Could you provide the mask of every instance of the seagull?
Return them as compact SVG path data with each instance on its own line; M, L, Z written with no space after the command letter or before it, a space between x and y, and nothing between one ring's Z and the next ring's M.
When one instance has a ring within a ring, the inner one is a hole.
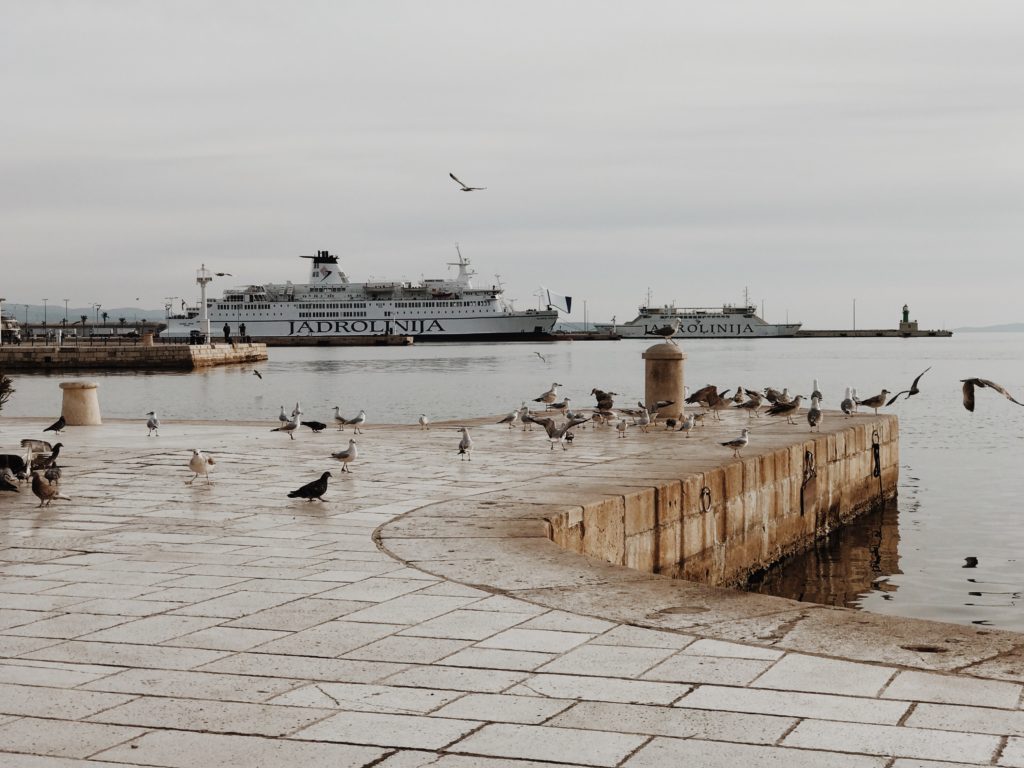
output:
M824 400L823 396L818 387L818 380L813 378L813 382L812 393L811 398L817 398L820 402Z
M317 421L302 421L301 424L310 428L314 433L318 433L326 429L327 425L321 422Z
M621 419L618 423L616 427L619 437L625 438L629 425L625 419Z
M664 338L666 342L670 342L674 345L679 346L678 345L673 338L678 331L680 326L680 321L675 322L652 330L651 334Z
M559 411L563 411L567 410L569 405L570 399L569 397L564 397L562 401L557 403L551 403L547 404L547 409L553 409Z
M32 491L40 500L39 507L49 506L53 499L57 499L70 500L70 498L60 493L55 484L43 478L38 471L32 471Z
M295 406L291 414L292 417L295 418L302 413L299 401L297 401Z
M749 439L748 441L749 428L743 428L740 437L727 441L721 443L722 446L730 448L734 450L733 457L740 457L740 450L747 446Z
M974 392L975 387L984 388L991 388L1003 395L1012 402L1018 405L1024 405L1024 404L1014 399L1008 391L1002 386L989 380L978 378L963 379L963 403L965 408L969 411L973 412L975 403Z
M222 272L216 272L215 275L220 277L227 276L234 276L230 273Z
M733 407L748 411L748 419L755 416L760 417L760 408L762 404L762 395L756 391L750 390L744 390L749 398L745 401L735 405Z
M0 472L0 491L9 492L16 492L20 493L20 489L16 482L16 478L9 467L4 467Z
M709 409L715 413L715 418L719 420L721 419L719 412L735 407L731 399L724 396L728 390L725 390L712 402L708 404Z
M790 402L777 402L767 409L766 413L771 416L776 416L785 415L789 424L796 424L792 419L794 414L798 412L801 400L803 396L798 395Z
M186 481L186 484L192 484L197 477L201 474L205 475L208 484L210 483L209 476L210 467L214 465L215 463L213 458L203 453L198 449L192 449L192 456L189 461L189 468L194 474L193 478Z
M695 404L708 405L708 398L717 398L718 394L717 386L709 384L693 393L684 400L688 404Z
M533 401L548 404L553 403L557 397L557 388L563 385L557 383L552 383L551 388L539 397L534 399Z
M30 469L43 469L55 466L58 457L63 446L63 444L59 442L54 444L49 454L44 456L33 457L30 463Z
M281 409L278 417L279 421L283 423L289 421L289 419L285 412L283 404L279 407Z
M763 390L765 399L767 399L769 403L774 404L778 401L782 394L782 392L771 387L765 387Z
M331 453L331 457L342 463L342 472L352 472L347 466L358 457L358 452L355 439L350 438L348 449Z
M547 361L545 357L538 351L534 351L534 354L542 361L546 363L547 363Z
M690 432L696 424L696 420L694 414L686 415L680 420L678 431L682 431L686 433L686 437L688 438Z
M820 425L822 418L822 412L819 406L819 397L811 397L811 405L807 413L807 419L812 432L816 427L820 433Z
M254 369L253 372L254 375L261 380L263 379L262 375L259 370Z
M64 429L66 425L66 420L62 414L55 422L48 427L43 430L44 433L48 431L53 431L56 433L60 433Z
M287 493L289 498L304 498L308 501L315 499L324 502L323 495L327 490L327 478L332 476L330 472L324 472L320 478L305 485L294 491Z
M845 396L841 403L841 411L848 417L852 416L855 411L855 403L852 397L851 388L847 387L845 390Z
M611 410L614 406L613 396L617 395L617 393L611 392L605 392L596 388L591 390L591 394L596 398L596 406L598 410L605 411Z
M147 413L148 418L147 422L148 432L147 436L151 436L155 431L157 436L160 424L154 410Z
M468 192L485 190L485 187L472 187L468 186L459 179L452 173L450 171L449 176L461 186L461 191Z
M652 420L649 412L644 407L641 411L634 424L639 427L644 433L647 433L652 422Z
M571 429L589 420L586 416L574 419L571 419L560 426L556 426L553 419L549 418L545 418L537 419L537 422L543 425L547 433L552 451L556 443L561 443L563 450L567 450L566 441L571 442Z
M460 429L462 436L459 443L458 450L459 455L463 456L464 461L467 457L471 462L471 454L473 447L473 442L466 427L461 427Z
M901 395L906 394L908 398L917 394L919 394L918 384L923 375L931 369L931 365L915 378L910 388L899 392L886 403L886 407L892 405Z
M879 407L883 407L886 403L887 397L889 395L889 391L883 388L880 394L871 397L863 400L856 400L857 405L863 405L867 407L873 408L876 416Z
M513 429L515 424L519 421L520 416L520 412L518 409L512 411L499 421L497 424L508 424L508 428L509 430Z
M338 426L338 431L343 431L344 427L346 423L346 419L339 414L340 409L337 405L333 407L334 413L334 418L335 422ZM282 413L283 415L283 408Z
M853 412L856 413L858 412L858 408L859 402L856 388L851 388L851 397L853 401Z
M430 421L426 414L420 414L418 422L422 431L424 429L429 429L429 425Z
M744 388L741 386L736 388L736 391L731 399L736 406L744 402L745 392Z
M364 410L360 410L357 416L351 419L345 419L343 424L352 425L353 427L354 434L360 434L363 432L360 428L366 421L366 414Z
M269 431L276 432L281 431L285 432L289 435L290 439L294 440L293 432L296 430L299 424L297 417L292 417L292 419L286 421L280 426Z

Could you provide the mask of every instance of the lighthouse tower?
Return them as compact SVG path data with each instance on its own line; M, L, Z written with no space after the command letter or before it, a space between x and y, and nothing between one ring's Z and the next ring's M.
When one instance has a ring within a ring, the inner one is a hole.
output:
M909 318L909 307L905 303L902 309L902 318L898 328L901 335L909 336L909 335L918 333L918 323L916 320L912 321Z

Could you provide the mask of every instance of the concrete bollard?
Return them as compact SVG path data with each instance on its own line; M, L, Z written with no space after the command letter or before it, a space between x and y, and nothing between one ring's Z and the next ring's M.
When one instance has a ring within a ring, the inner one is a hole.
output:
M146 347L150 347L154 346L154 334L151 332L144 332L141 338L141 346Z
M93 382L74 381L60 383L60 387L63 391L62 414L68 426L90 426L102 424L101 414L98 399L98 384Z
M645 404L649 407L661 400L673 401L673 405L659 409L658 414L664 418L678 418L682 415L684 407L684 361L686 356L680 347L675 344L665 342L650 347L641 355L645 361Z

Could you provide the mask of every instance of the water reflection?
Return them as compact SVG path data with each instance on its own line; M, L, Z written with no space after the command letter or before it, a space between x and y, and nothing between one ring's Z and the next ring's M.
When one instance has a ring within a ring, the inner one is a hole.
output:
M807 553L793 558L761 574L747 586L750 590L809 602L842 607L858 607L868 593L880 593L883 600L891 600L899 586L889 580L891 576L900 574L899 544L900 540L898 501L892 501L883 508L866 514L837 530Z

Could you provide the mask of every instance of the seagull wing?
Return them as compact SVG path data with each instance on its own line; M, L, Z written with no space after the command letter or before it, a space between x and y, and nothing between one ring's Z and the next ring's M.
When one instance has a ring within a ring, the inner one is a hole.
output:
M905 390L900 392L899 392L886 403L887 407L892 405L901 395L905 394L909 394L910 390ZM915 383L916 385L916 380Z
M1024 406L1024 404L1018 401L1002 386L989 380L981 379L973 379L977 386L991 388L1003 395L1013 403Z
M454 174L450 172L449 175L452 179L458 183L463 189L468 189L467 185L457 178Z
M931 365L915 378L910 389L915 391L917 390L917 386L920 380L923 376L926 373L931 370Z

